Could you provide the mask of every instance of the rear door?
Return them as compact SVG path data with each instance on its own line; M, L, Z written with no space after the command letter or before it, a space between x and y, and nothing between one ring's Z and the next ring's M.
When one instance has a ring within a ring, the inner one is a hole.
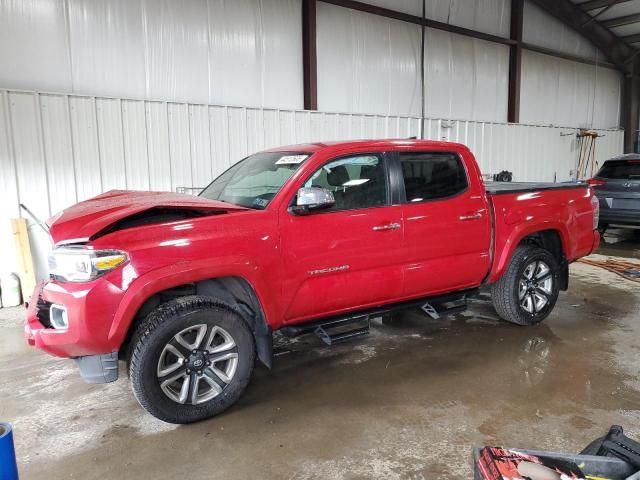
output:
M398 152L395 166L400 172L404 187L403 212L405 223L405 296L427 295L478 286L488 272L490 264L491 221L484 188L477 182L472 182L468 173L460 154L453 152Z
M402 246L402 205L392 205L387 164L384 155L376 153L363 153L332 159L319 168L300 186L325 188L332 191L337 203L329 210L301 216L285 211L281 213L281 231L283 264L286 277L283 282L284 323L295 323L310 318L328 315L395 300L401 296L403 287Z

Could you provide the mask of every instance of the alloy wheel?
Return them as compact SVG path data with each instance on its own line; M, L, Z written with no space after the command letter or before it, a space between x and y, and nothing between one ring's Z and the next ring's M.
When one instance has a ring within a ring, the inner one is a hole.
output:
M528 313L533 315L540 312L550 303L553 293L553 274L548 264L541 260L537 260L530 263L526 266L518 283L518 299L522 308Z
M157 366L157 378L165 395L177 403L196 405L208 402L223 392L227 385L232 381L238 366L238 351L236 343L231 335L224 329L216 325L198 324L184 329L173 336L162 349Z

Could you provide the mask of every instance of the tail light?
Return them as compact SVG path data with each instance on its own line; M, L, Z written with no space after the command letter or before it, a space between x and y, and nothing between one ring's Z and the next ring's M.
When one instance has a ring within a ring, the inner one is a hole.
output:
M607 183L606 181L594 178L591 178L586 181L588 185L592 186L593 187L602 186L606 184Z
M591 204L593 211L593 228L594 230L598 229L600 209L598 196L594 195L591 198Z

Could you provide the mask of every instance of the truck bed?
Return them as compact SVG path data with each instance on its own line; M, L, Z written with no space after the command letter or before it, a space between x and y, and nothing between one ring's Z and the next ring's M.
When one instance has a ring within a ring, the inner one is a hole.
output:
M485 184L486 190L489 195L494 195L516 193L524 193L545 190L555 190L575 188L585 188L587 185L583 182L552 183L536 182L484 182Z

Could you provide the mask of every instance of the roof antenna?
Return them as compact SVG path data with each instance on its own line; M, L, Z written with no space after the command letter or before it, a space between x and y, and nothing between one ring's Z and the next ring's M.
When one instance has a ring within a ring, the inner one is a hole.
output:
M417 136L410 136L412 137L408 137L408 139L412 140L416 140L417 138Z

